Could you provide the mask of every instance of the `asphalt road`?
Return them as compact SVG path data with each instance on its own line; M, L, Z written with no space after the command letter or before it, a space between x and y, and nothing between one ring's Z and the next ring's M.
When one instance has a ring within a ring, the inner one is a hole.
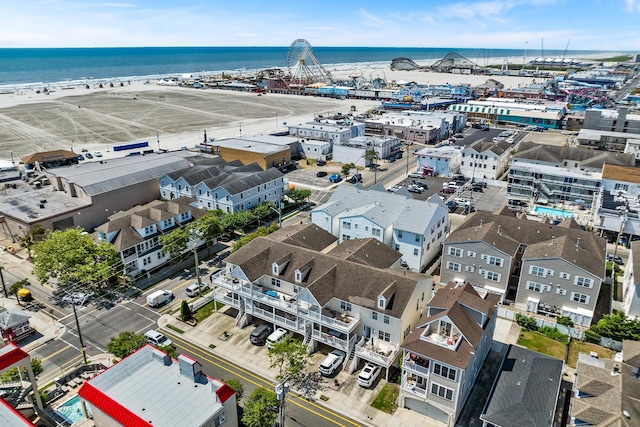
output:
M251 372L250 367L242 367L230 361L224 359L184 339L178 334L167 332L179 352L188 355L202 364L204 374L223 380L235 378L241 381L244 385L244 395L248 396L255 388L260 387L271 390L275 390L275 384L268 380ZM361 425L361 424L345 416L335 412L323 406L290 392L287 396L285 413L287 418L286 423L287 427L304 426L324 427L343 426L348 427Z

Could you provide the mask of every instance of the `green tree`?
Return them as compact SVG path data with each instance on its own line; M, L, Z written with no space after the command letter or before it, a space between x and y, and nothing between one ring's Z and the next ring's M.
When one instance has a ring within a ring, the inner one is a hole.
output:
M223 231L221 223L221 218L216 214L210 212L197 219L190 224L190 232L193 231L198 236L203 239L207 247L208 254L210 254L211 242L222 234Z
M4 382L19 381L20 377L17 366L13 368L8 370L1 374L0 375L0 382ZM35 377L38 377L44 370L44 369L40 360L36 358L31 358L30 363ZM23 373L22 378L27 378L27 369L23 367Z
M179 355L179 354L175 346L171 345L167 346L159 346L158 349L164 352L170 357L173 359L177 359Z
M294 188L289 190L287 197L294 201L296 203L301 203L311 195L311 191L308 189L300 189Z
M379 157L377 151L374 149L368 149L370 150L366 150L362 157L365 159L367 165L373 170L376 166L376 160L380 158Z
M342 168L341 169L342 175L346 176L345 177L345 178L349 176L351 169L355 169L356 167L354 163L349 163L347 164L343 164Z
M270 215L274 214L274 210L270 209L272 208L277 210L277 206L274 203L270 202L266 202L268 203L263 203L253 208L253 212L255 217L261 219Z
M610 315L605 315L599 320L597 324L591 326L590 330L603 337L607 337L616 340L621 341L625 339L640 341L640 319L627 319L626 315L621 311L614 311L614 313Z
M292 337L288 336L289 337L272 345L268 350L268 355L271 363L270 367L279 369L278 379L293 377L304 369L304 367L308 364L309 358L308 350L306 345Z
M192 312L188 303L186 300L182 300L181 307L181 317L184 322L191 320L193 316Z
M168 253L170 257L174 262L180 259L187 249L191 236L190 229L185 227L186 228L179 228L174 230L170 233L160 236L160 243L161 243L163 252Z
M43 283L51 279L57 279L61 285L76 284L98 284L106 281L113 275L115 267L120 264L120 258L113 245L106 242L96 243L91 236L80 228L75 228L62 231L56 230L48 234L46 239L35 245L34 250L35 256L33 274Z
M9 286L9 294L13 295L15 296L17 301L20 306L22 305L19 297L18 296L18 292L19 290L27 287L30 286L30 282L26 278L18 281Z
M242 418L242 422L245 427L272 427L278 415L278 400L275 392L262 388L256 388L251 394L245 404Z
M143 346L147 342L143 334L138 334L128 331L120 333L119 337L111 338L109 343L107 345L107 351L112 354L117 358L121 359L127 356Z
M256 238L259 237L268 235L274 232L280 228L279 225L274 223L268 227L260 227L254 232L248 234L235 241L232 247L232 253L238 250Z
M47 234L47 230L43 228L40 224L36 223L30 229L24 236L18 238L21 246L27 248L29 261L32 259L31 254L34 246L45 239Z
M534 331L537 330L537 326L536 321L535 319L525 315L519 314L521 313L516 313L516 323L524 329L526 330L530 330Z
M234 389L236 393L237 401L238 401L242 398L244 391L244 385L239 379L235 378L231 378L229 379L224 381L227 385Z

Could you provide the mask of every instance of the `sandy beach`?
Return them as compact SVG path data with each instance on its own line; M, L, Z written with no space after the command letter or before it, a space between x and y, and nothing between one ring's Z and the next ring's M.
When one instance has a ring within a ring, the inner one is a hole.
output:
M258 97L253 93L218 90L200 90L189 88L159 85L142 81L133 81L111 87L60 86L47 94L34 88L22 88L12 93L0 93L0 159L21 158L34 152L58 149L100 151L108 157L114 145L148 140L150 148L175 149L193 146L203 141L205 130L208 138L225 138L265 133L286 129L287 124L300 123L312 120L317 114L348 113L352 105L361 113L379 104L375 101L347 100L289 95L270 94ZM500 81L508 88L524 86L535 80L529 77L465 75L419 71L391 71L389 63L339 66L328 69L335 78L349 79L353 74L369 77L383 77L389 82L416 82L420 84L468 84L475 87L490 78Z

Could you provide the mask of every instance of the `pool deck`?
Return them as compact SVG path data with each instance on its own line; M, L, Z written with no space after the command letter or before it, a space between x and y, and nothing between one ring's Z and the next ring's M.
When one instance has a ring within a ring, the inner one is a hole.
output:
M550 215L538 212L536 212L536 208L547 209L554 209L563 211L572 214L578 224L588 227L593 225L592 210L590 209L581 209L576 205L569 205L565 204L557 205L547 205L549 206L535 204L526 213L528 219L542 221L546 219L555 220L559 219L560 220L571 218L571 216Z

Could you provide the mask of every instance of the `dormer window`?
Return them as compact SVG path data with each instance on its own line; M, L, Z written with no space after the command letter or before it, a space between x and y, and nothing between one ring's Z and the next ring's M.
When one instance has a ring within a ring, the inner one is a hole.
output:
M378 307L384 309L386 308L386 300L383 296L379 296L378 301Z
M272 273L275 275L279 275L279 267L277 263L273 263L272 266Z
M298 270L296 270L295 275L295 281L299 283L302 281L302 275L300 271Z

